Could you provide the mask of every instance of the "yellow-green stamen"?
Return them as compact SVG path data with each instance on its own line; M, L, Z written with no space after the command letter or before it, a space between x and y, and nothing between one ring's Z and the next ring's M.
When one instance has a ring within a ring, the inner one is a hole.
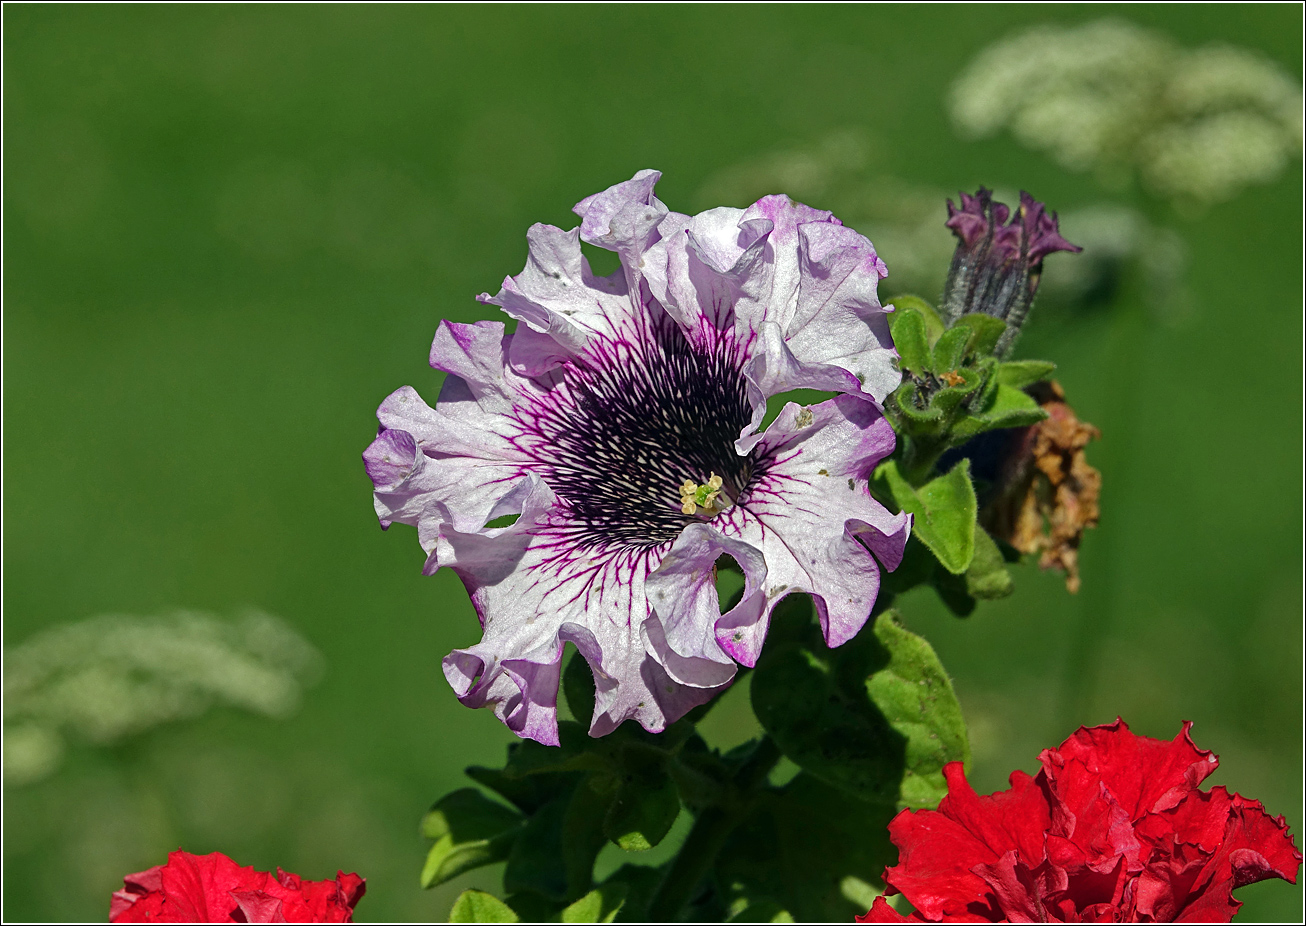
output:
M730 507L729 501L720 497L723 483L722 477L712 473L705 484L697 484L687 479L680 487L681 507L682 513L686 515L700 514L710 516L714 515Z

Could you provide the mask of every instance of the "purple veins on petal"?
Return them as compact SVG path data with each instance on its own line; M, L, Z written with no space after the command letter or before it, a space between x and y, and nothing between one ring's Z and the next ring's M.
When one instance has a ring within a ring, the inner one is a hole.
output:
M431 365L449 373L434 409L406 386L381 404L381 433L363 455L380 519L416 525L429 572L451 567L463 580L482 624L482 640L445 658L445 675L463 704L489 707L516 733L546 743L557 743L557 697L562 645L572 641L593 670L597 688L591 734L604 735L629 718L656 732L729 685L738 665L756 662L774 606L793 591L812 595L830 644L843 643L866 622L879 587L880 569L898 566L911 518L887 512L866 490L870 470L893 450L893 434L878 404L897 384L893 347L875 287L886 272L871 243L830 215L774 195L745 210L719 208L693 217L671 212L652 194L659 174L643 172L577 204L580 229L530 228L528 265L495 295L481 297L520 322L512 335L500 323L440 324L431 351ZM808 409L790 404L765 433L757 433L769 397L797 388L822 388L840 395ZM731 556L746 573L743 599L723 615L715 586L715 562ZM580 250L580 240L616 251L622 267L609 277L595 277Z

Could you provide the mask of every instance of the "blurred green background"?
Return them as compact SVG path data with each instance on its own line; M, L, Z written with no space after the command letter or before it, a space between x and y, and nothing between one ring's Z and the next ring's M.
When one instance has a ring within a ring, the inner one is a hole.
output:
M488 713L460 708L440 673L440 657L479 638L474 612L452 573L425 578L412 529L378 530L359 456L375 431L375 405L404 382L434 401L439 379L424 362L437 321L493 317L472 298L521 268L530 223L575 224L571 204L648 166L665 172L658 196L679 212L703 208L741 165L845 132L865 141L874 173L920 189L1027 188L1060 211L1111 201L1175 231L1186 254L1178 310L1162 312L1127 267L1105 299L1043 300L1018 352L1055 360L1072 404L1105 435L1088 453L1105 477L1101 526L1083 544L1081 594L1069 597L1059 576L1021 567L1016 596L956 620L925 590L902 600L907 625L928 636L953 675L973 733L976 787L992 791L1079 725L1124 717L1138 733L1170 738L1191 718L1197 743L1220 754L1222 782L1302 826L1301 167L1204 211L1177 210L1129 186L1109 189L1004 135L964 142L952 130L944 101L950 83L981 48L1029 24L1117 17L1159 29L1186 47L1221 40L1255 50L1300 76L1301 8L1263 5L1137 7L168 7L4 7L4 644L10 648L46 628L102 614L261 608L284 619L324 655L325 673L292 719L277 721L225 707L100 747L75 740L54 775L4 791L4 917L25 920L101 920L123 874L159 863L178 845L316 879L355 869L369 879L359 920L443 919L460 889L495 884L494 869L422 893L419 815L473 763L497 764L511 735ZM1246 920L1299 921L1302 891L1274 881L1240 890ZM735 744L754 730L742 686L707 723L716 744ZM844 213L835 190L811 204Z

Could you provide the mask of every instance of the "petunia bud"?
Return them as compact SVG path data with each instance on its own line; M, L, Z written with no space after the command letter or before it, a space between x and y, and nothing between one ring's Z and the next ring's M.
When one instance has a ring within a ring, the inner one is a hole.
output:
M1048 213L1043 205L1023 190L1014 216L1006 205L992 201L992 192L982 186L974 197L962 192L960 210L949 200L947 226L959 239L949 270L941 308L944 323L950 325L965 314L982 313L1003 320L1007 326L994 351L1001 358L1009 352L1032 305L1040 279L1044 257L1057 251L1078 252L1082 249L1060 237L1056 213Z

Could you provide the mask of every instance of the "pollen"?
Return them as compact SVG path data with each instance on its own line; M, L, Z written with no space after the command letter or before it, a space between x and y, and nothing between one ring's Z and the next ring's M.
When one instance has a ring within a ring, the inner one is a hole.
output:
M687 479L679 488L682 514L691 515L697 514L711 517L732 506L732 502L722 492L723 478L713 472L705 484L697 484Z

